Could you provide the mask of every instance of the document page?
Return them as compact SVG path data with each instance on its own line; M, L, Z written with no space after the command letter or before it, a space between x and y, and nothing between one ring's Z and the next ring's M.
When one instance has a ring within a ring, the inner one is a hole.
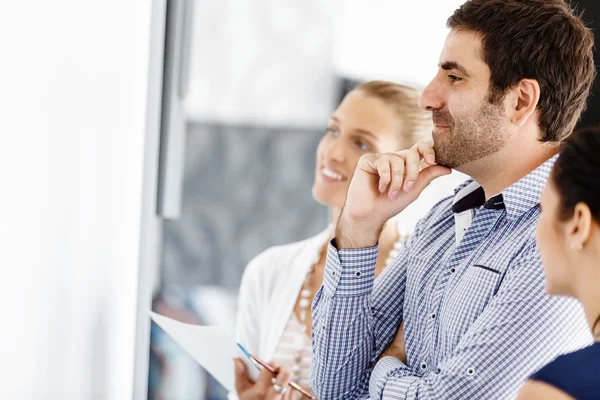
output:
M185 324L150 311L149 313L153 321L157 323L164 331L216 379L227 391L235 393L235 383L233 358L240 357L248 365L247 358L238 347L234 339L221 326L205 326ZM248 367L248 372L252 374L252 378L256 380L257 372L254 367Z

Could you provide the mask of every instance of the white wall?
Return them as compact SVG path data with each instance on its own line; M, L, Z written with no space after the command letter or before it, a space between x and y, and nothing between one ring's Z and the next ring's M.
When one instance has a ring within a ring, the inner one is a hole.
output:
M447 33L446 24L447 19L465 0L437 0L419 1L397 0L345 0L345 12L338 15L335 33L333 61L336 71L342 75L358 79L387 79L397 81L420 89L424 88L436 73L440 53Z
M331 55L335 17L338 4L345 0L215 0L204 2L196 0L191 46L190 79L189 93L186 102L186 110L190 117L198 120L281 126L299 125L304 126L323 126L334 106L334 75Z
M26 2L1 2L0 11L0 208L4 214L0 222L0 302L2 309L0 344L0 399L129 399L132 394L142 178L151 2L140 0L31 0Z

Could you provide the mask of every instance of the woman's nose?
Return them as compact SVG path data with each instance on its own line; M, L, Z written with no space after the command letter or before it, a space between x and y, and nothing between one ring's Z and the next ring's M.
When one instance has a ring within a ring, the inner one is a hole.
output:
M341 162L345 161L345 151L344 138L338 137L332 141L326 149L326 157L330 160L337 162Z

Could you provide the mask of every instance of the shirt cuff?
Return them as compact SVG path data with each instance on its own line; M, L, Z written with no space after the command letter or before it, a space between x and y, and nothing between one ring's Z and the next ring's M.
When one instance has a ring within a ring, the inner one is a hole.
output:
M403 362L396 358L391 356L387 356L380 359L377 363L371 375L369 387L370 396L372 400L387 399L405 399L412 383L420 378L411 375L411 371ZM387 382L392 378L392 382Z
M378 245L367 248L338 250L333 244L333 239L328 246L328 251L326 261L326 267L324 277L324 293L330 297L337 296L360 296L369 295L372 291L375 274L375 268L378 251Z

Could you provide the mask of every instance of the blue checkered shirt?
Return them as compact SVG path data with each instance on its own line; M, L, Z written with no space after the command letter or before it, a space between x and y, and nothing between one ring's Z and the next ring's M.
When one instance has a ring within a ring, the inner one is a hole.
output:
M456 197L441 201L418 225L414 235L392 265L375 281L374 276L378 247L337 250L333 244L329 245L324 282L313 303L313 359L310 384L320 400L365 398L378 399L501 399L514 397L519 387L530 374L559 355L591 344L591 338L581 306L572 299L547 296L544 291L544 274L534 232L539 216L539 196L556 158L553 158L502 192L503 207L476 207L455 215L452 209L453 202L478 185L470 181L458 188ZM377 359L393 340L401 321L405 321L406 364L391 356ZM460 220L466 216L468 220L463 230Z

